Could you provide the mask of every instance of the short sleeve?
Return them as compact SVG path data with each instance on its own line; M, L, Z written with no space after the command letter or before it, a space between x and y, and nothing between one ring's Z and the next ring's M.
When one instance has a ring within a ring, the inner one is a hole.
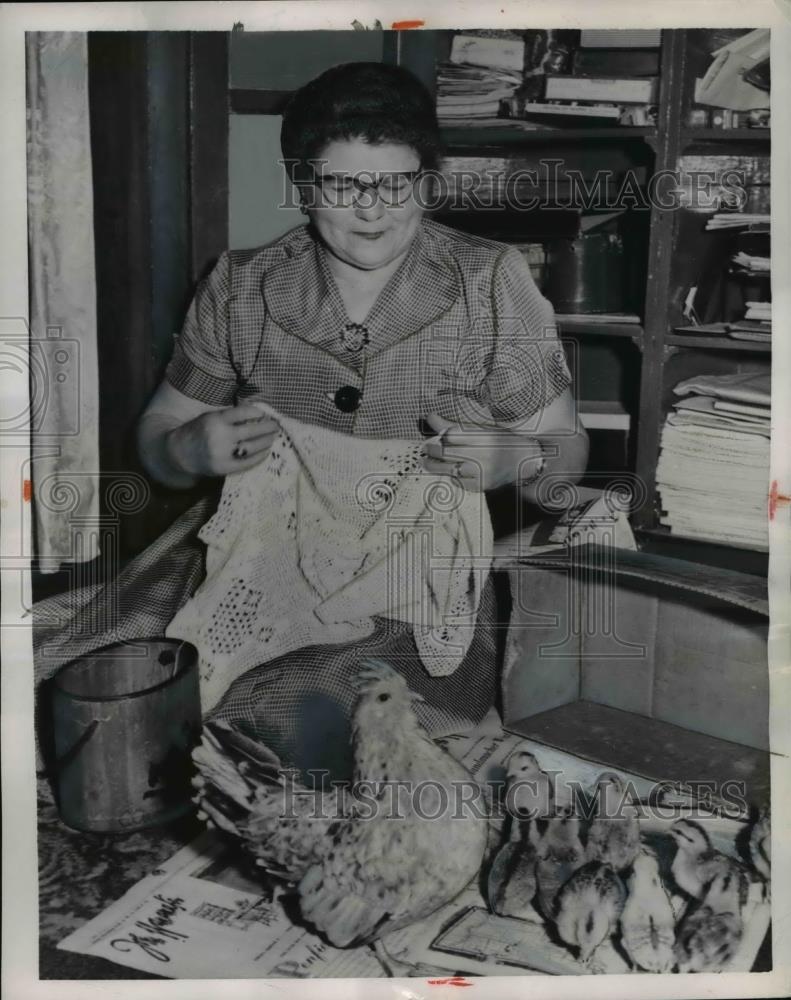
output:
M229 342L230 265L228 253L223 253L208 277L199 285L187 315L181 334L176 340L174 352L165 374L167 381L185 395L215 406L231 405L235 399L238 381L232 360Z
M487 397L494 420L505 423L513 423L538 413L562 393L572 380L562 345L559 340L553 308L538 290L522 254L514 248L510 248L500 256L495 266L491 291L494 332L494 349L487 379Z

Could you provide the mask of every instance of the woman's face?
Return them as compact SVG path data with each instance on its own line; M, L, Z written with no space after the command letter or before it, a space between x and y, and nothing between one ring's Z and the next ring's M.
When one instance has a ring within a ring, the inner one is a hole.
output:
M375 270L387 265L405 253L414 238L422 216L422 209L414 195L414 180L420 168L419 156L411 147L401 144L370 144L362 139L332 141L323 151L314 166L317 185L307 188L309 217L331 254L353 267L363 270Z

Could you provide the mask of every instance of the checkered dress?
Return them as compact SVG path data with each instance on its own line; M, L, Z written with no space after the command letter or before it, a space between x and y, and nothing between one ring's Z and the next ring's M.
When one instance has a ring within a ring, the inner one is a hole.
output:
M422 419L429 412L472 427L485 423L521 421L528 434L532 420L571 380L549 303L540 295L518 250L462 234L425 220L402 263L366 319L367 345L352 345L342 336L349 320L321 246L307 227L299 227L265 249L225 252L195 296L165 376L182 393L212 405L232 405L254 395L288 416L358 437L419 439ZM234 682L214 712L270 745L284 760L303 768L326 767L339 776L349 769L349 716L355 695L350 683L362 656L375 655L392 662L427 701L419 706L425 726L437 736L480 721L496 694L495 596L491 578L483 593L474 638L462 665L449 677L430 678L421 663L409 624L379 618L374 634L353 644L311 646L261 664ZM203 555L195 533L213 512L204 501L182 516L164 535L126 567L112 585L43 601L36 608L36 678L47 677L68 660L115 642L159 636L203 578Z

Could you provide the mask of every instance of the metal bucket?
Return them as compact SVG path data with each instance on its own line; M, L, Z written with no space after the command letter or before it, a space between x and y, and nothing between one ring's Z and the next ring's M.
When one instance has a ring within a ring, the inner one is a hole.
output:
M136 644L110 647L66 665L54 679L52 695L56 788L60 815L66 824L78 830L101 832L127 832L170 821L191 810L191 750L200 737L201 723L197 653L191 645L168 640L151 640Z

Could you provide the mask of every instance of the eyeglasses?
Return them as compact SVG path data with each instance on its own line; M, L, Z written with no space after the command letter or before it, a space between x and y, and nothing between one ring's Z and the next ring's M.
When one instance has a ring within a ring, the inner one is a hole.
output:
M316 175L312 180L302 183L320 189L323 197L323 204L333 207L347 207L358 201L362 195L375 193L386 205L401 205L409 198L422 171L396 171L383 173L377 176L373 174L364 172L355 176L333 173Z

